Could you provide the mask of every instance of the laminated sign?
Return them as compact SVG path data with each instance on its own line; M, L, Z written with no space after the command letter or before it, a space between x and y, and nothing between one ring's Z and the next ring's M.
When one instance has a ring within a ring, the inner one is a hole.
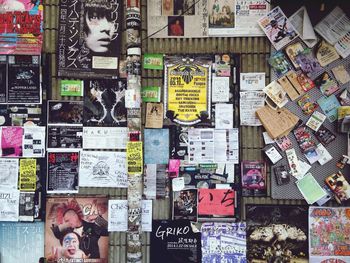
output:
M211 81L210 76L211 69L210 60L198 60L186 58L186 59L170 57L166 60L165 67L165 108L165 117L170 119L170 120L183 125L191 125L196 123L203 122L210 119L210 85Z

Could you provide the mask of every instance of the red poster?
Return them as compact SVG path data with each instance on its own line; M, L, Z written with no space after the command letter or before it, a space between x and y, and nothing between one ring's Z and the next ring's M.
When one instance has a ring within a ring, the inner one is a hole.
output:
M235 192L231 189L199 189L198 204L198 215L212 215L229 216L233 216L235 211L234 212L235 202Z

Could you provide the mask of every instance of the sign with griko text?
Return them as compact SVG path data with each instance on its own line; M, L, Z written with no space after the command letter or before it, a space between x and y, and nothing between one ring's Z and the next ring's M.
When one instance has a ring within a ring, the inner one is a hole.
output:
M165 94L164 98L165 108L165 117L168 118L174 122L184 125L192 125L210 119L210 100L211 68L211 59L193 59L177 57L168 57L165 62Z

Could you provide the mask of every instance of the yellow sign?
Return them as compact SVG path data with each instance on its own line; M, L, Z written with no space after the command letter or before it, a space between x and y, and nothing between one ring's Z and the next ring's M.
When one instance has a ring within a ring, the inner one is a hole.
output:
M20 171L19 186L19 190L24 191L35 191L36 189L36 159L21 159L20 162Z
M142 148L143 146L141 141L133 141L127 143L127 157L128 169L128 173L129 175L142 174L143 170L143 152Z
M167 64L166 67L166 106L166 117L177 123L185 125L191 125L210 118L210 101L209 97L210 85L210 68L209 64L197 64L193 63Z

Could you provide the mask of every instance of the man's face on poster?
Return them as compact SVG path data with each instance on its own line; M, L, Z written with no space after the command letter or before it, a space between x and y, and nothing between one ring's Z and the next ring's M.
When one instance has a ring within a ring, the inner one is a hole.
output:
M77 235L73 233L68 233L70 234L66 234L64 238L62 244L63 248L65 248L69 256L74 256L79 249L79 241Z
M68 224L71 228L77 228L81 227L81 223L82 223L79 217L76 212L72 211L74 210L70 210L66 212L63 218L64 222Z
M85 20L88 31L85 38L86 46L94 52L99 53L105 53L109 51L109 48L112 41L114 39L116 30L115 23L109 19L105 16L97 13L98 12L92 12L91 14L87 13L85 16Z

